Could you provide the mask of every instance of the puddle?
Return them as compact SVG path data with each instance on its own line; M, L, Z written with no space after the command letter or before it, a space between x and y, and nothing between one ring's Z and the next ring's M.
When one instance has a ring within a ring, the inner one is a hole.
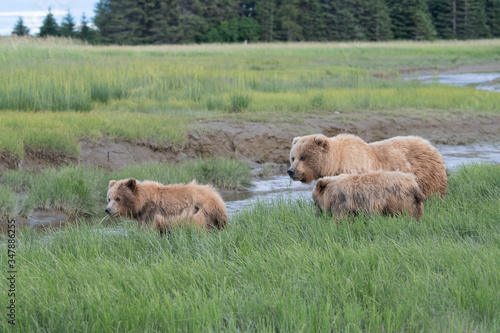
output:
M446 145L436 145L436 147L440 152L444 159L446 167L451 170L456 169L459 165L474 162L478 162L496 164L500 164L500 143L495 144L487 143L479 143L481 144L463 145L452 146Z
M458 86L475 86L476 89L496 92L500 92L500 71L495 73L473 73L451 74L442 74L430 75L418 76L416 79L429 83L433 82L437 82L442 84L446 84ZM414 77L408 79L415 79Z

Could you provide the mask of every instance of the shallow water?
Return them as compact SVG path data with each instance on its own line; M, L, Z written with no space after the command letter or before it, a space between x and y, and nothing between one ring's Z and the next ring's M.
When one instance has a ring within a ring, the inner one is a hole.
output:
M466 86L470 85L476 87L476 89L496 92L500 92L500 72L493 73L473 73L451 74L442 74L430 75L418 76L417 79L426 82L435 82L452 85L459 86Z
M271 177L255 179L254 184L255 186L248 191L235 194L229 194L223 196L228 214L233 215L244 209L249 207L257 201L266 201L285 196L294 199L311 199L311 195L315 182L308 184L303 184L299 182L292 182L286 174ZM465 163L478 162L500 164L500 144L481 143L479 144L451 146L447 145L436 145L443 157L447 168L452 170ZM23 224L28 225L32 228L57 227L64 225L67 221L67 216L61 212L43 211L34 211L31 215L29 219L18 219ZM120 232L123 228L124 221L112 227L101 229L105 232L113 233Z
M302 184L299 182L291 182L289 177L285 175L281 175L255 181L256 186L250 191L241 195L241 197L225 197L226 207L229 215L233 214L251 205L258 200L269 200L281 196L288 196L294 199L303 198L310 199L315 183L307 184ZM445 162L446 167L451 170L455 169L462 164L476 162L500 164L500 144L493 144L486 143L482 144L476 144L464 146L458 146L438 145L436 146L442 155Z

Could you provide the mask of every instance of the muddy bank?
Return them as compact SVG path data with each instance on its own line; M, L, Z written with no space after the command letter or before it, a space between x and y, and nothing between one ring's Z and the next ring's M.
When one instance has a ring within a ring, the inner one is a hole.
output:
M131 143L127 141L102 139L95 142L81 141L81 155L79 161L80 165L91 165L114 169L130 164L145 162L179 162L199 156L228 157L245 160L251 163L288 163L291 142L294 136L320 133L331 136L346 132L358 135L368 142L381 140L400 135L420 135L435 144L462 145L477 142L497 142L500 137L500 117L459 117L443 120L426 120L401 117L387 117L378 115L347 123L341 120L340 115L333 113L327 116L306 118L303 124L291 123L260 123L204 122L200 129L189 132L187 141L182 145L163 144L159 145L146 142Z
M500 137L500 117L457 117L440 120L426 120L406 117L374 115L346 123L344 114L332 113L328 115L306 118L303 123L266 123L213 121L200 123L196 130L190 130L185 144L158 144L146 141L131 142L127 140L102 138L96 141L85 139L80 141L80 156L76 158L71 156L27 149L25 157L21 160L5 151L0 154L0 173L8 169L20 168L34 170L51 166L76 165L95 166L113 170L121 168L127 165L148 162L161 162L176 163L202 156L228 157L245 160L250 163L259 163L271 162L279 164L288 163L290 144L294 136L321 133L331 137L340 133L356 134L368 142L380 140L400 135L420 135L435 144L462 145L477 142L498 142ZM356 113L348 115L356 118Z

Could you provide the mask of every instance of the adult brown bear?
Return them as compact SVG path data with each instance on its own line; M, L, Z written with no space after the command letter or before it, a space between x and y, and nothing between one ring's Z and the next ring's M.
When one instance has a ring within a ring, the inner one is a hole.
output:
M320 134L293 138L290 159L291 166L287 172L293 180L309 183L314 180L327 176L334 176L345 173L350 174L362 173L379 170L398 171L415 174L420 190L427 196L438 194L444 196L447 191L447 174L443 159L438 150L425 139L414 136L402 136L371 143L367 143L357 136L348 134L341 134L331 138Z

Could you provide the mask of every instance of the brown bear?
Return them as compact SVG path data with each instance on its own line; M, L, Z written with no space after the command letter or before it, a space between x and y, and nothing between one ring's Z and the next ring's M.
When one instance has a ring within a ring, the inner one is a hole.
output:
M405 136L393 138L368 144L357 136L348 134L341 134L331 138L320 134L293 138L290 156L291 167L287 171L288 175L294 180L307 183L325 176L334 176L345 173L351 174L368 172L377 170L398 171L415 174L419 187L426 196L437 194L444 196L447 191L447 174L443 159L438 150L426 140L415 136Z
M140 182L133 178L116 181L110 181L107 196L108 204L105 212L112 217L124 217L136 219L141 227L146 222L151 221L154 229L159 230L161 235L166 231L170 231L172 227L185 223L208 229L216 228L220 230L226 226L228 219L224 202L220 196L211 185L200 185L193 181L188 184L163 185L157 182L149 181Z
M321 178L317 182L313 191L312 197L317 207L317 215L325 211L333 214L337 222L350 214L356 214L361 211L368 214L395 215L407 213L418 220L422 216L424 195L417 184L415 175L394 171L376 171L362 174L342 174L338 176Z

